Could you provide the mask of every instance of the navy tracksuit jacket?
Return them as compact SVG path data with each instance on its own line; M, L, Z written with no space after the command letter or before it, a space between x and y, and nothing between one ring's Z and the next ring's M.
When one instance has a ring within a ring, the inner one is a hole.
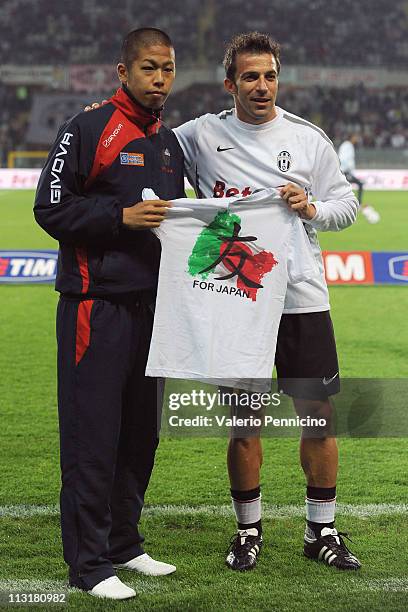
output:
M64 557L70 568L70 584L88 590L102 580L115 574L111 563L123 563L142 553L143 538L137 528L158 440L158 420L160 412L156 390L156 380L144 376L152 325L151 305L156 289L160 252L159 240L148 230L130 231L122 225L122 209L140 201L143 187L151 187L162 200L184 196L183 154L176 138L155 114L139 105L127 89L118 90L108 103L95 111L79 114L63 126L50 153L39 182L34 209L36 220L60 245L56 288L61 294L57 315L58 361L58 395L62 475L61 516Z

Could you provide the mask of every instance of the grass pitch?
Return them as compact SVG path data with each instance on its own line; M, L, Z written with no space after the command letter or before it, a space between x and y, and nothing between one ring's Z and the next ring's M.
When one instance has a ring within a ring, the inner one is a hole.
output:
M263 498L266 505L265 545L256 571L237 575L224 567L225 550L234 528L225 463L226 439L178 439L164 438L160 444L143 520L147 552L177 564L178 572L166 578L145 578L123 573L121 577L138 591L136 600L115 604L94 600L80 592L69 593L66 610L154 610L158 611L203 610L258 610L301 611L310 609L353 610L406 610L408 606L408 507L407 503L408 445L405 439L341 439L340 444L339 511L338 528L349 532L355 543L351 547L364 563L359 573L344 573L303 559L301 552L303 525L304 478L299 466L297 443L294 439L268 439L264 441ZM1 423L0 488L0 591L63 592L66 581L66 568L62 560L57 509L59 485L58 432L56 409L54 316L57 297L51 286L0 286L1 303L0 318ZM408 292L405 287L335 287L329 290L343 376L370 377L408 377L406 349L408 342L406 319ZM365 196L382 214L381 224L369 225L362 216L353 227L340 233L320 234L321 247L328 250L407 250L408 242L405 236L408 223L408 197L403 193L375 193ZM32 192L0 192L1 225L0 249L54 248L55 242L32 223Z

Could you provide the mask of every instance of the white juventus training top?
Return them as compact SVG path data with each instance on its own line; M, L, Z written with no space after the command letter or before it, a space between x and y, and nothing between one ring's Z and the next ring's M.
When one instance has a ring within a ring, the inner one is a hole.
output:
M290 211L275 189L266 189L245 198L180 199L174 201L160 227L153 230L162 243L162 251L153 332L146 371L146 375L173 378L192 379L251 390L269 391L274 362L277 337L288 281L296 283L319 274L306 232L299 218ZM143 199L151 199L153 195L144 190Z
M316 215L312 221L303 221L320 271L319 277L297 284L288 284L284 312L295 313L323 311L329 309L329 300L321 254L316 231L341 230L351 225L356 218L358 203L349 184L340 170L338 158L330 140L320 128L276 106L277 115L272 121L259 125L248 124L239 120L234 109L221 112L217 115L207 114L184 124L174 130L183 149L186 161L186 174L199 197L223 197L238 194L245 196L260 188L278 187L291 182L303 187L311 197L315 198Z

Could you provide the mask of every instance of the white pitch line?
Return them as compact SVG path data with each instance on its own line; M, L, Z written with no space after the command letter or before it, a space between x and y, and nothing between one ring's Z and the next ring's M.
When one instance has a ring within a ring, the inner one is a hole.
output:
M232 509L230 505L214 506L206 505L194 507L195 506L181 506L169 505L167 506L147 506L144 510L144 515L148 516L185 515L198 515L215 516L225 518L232 517ZM385 515L408 515L408 504L372 504L360 505L342 504L338 503L336 510L337 515L349 516L360 518L368 518ZM264 518L269 518L282 519L294 517L304 517L305 511L305 506L295 505L285 505L279 506L266 503L262 505L262 513Z
M0 607L4 600L6 594L13 593L43 593L64 594L69 597L74 594L84 594L82 590L68 586L68 580L63 581L61 580L15 579L4 579L0 581ZM157 580L157 577L148 577L137 575L132 576L128 573L126 576L126 583L134 587L139 595L140 593L152 595L174 592L174 584L170 581ZM55 604L50 604L49 609L53 609Z
M19 593L64 593L69 595L82 593L81 590L74 588L68 588L67 581L58 580L18 579L4 579L0 581L0 594L4 600L4 595L10 592ZM408 578L400 577L391 577L380 579L356 579L349 575L347 578L347 588L350 593L369 592L408 593ZM174 592L174 584L170 581L165 581L152 577L146 577L139 575L132 577L128 573L125 581L132 585L138 593L151 594L159 594ZM331 589L332 593L343 593L343 589L344 585L338 585L331 583ZM298 593L302 593L305 590L309 591L310 586L299 584L296 587Z
M0 591L36 592L51 592L58 593L67 591L67 581L44 580L28 579L2 579L0 582Z
M151 517L160 516L200 516L224 518L229 518L233 515L231 505L201 505L197 506L181 505L154 505L145 507L142 515ZM355 505L338 503L337 508L337 515L353 517L363 519L387 515L408 515L408 504L375 504ZM54 505L9 505L0 507L0 518L28 518L36 516L59 516L58 506ZM263 508L263 518L279 519L303 517L305 512L304 506L296 505L285 505L279 506L264 503Z
M54 516L59 515L59 510L58 506L44 505L8 505L4 506L0 506L0 518L6 517L17 518L28 518L36 516Z
M385 578L383 579L372 579L365 583L365 587L369 590L376 591L399 592L408 592L408 578Z

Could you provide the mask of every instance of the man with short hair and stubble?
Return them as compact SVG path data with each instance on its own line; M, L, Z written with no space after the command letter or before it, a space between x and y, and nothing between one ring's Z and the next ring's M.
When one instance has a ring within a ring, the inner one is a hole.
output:
M97 597L112 599L127 599L137 594L116 576L115 569L124 569L154 576L169 574L177 570L174 565L153 560L143 549L143 538L137 528L158 442L157 380L144 375L152 328L152 304L155 298L160 255L159 241L150 230L159 226L165 217L169 200L184 196L183 153L174 134L161 123L160 112L173 84L175 73L175 54L170 38L162 31L151 27L129 32L123 43L121 60L116 69L122 86L103 107L91 113L79 113L61 128L41 176L37 191L34 210L37 222L60 243L59 261L56 289L61 294L57 315L58 363L58 397L62 479L61 500L61 518L64 558L69 566L69 584ZM142 202L141 190L150 186L161 199Z
M234 37L227 47L224 60L226 73L225 88L234 98L235 108L216 115L207 114L178 127L175 132L184 151L187 176L200 197L223 197L235 195L248 195L256 189L268 187L279 188L290 209L302 219L320 269L319 277L288 286L277 342L276 365L280 389L293 398L295 409L300 416L326 418L330 424L332 409L329 397L339 391L339 371L327 289L317 231L342 230L355 222L358 204L349 184L340 170L338 158L330 140L321 129L275 105L280 69L280 47L267 34L252 32ZM336 440L328 433L320 437L312 437L311 432L304 428L300 444L300 459L306 478L306 527L304 537L304 555L340 569L357 570L361 563L347 548L341 535L334 527L338 454ZM237 533L225 562L233 570L249 570L255 567L262 543L260 472L262 461L262 449L259 436L231 438L228 451L228 464L232 499L237 521Z

